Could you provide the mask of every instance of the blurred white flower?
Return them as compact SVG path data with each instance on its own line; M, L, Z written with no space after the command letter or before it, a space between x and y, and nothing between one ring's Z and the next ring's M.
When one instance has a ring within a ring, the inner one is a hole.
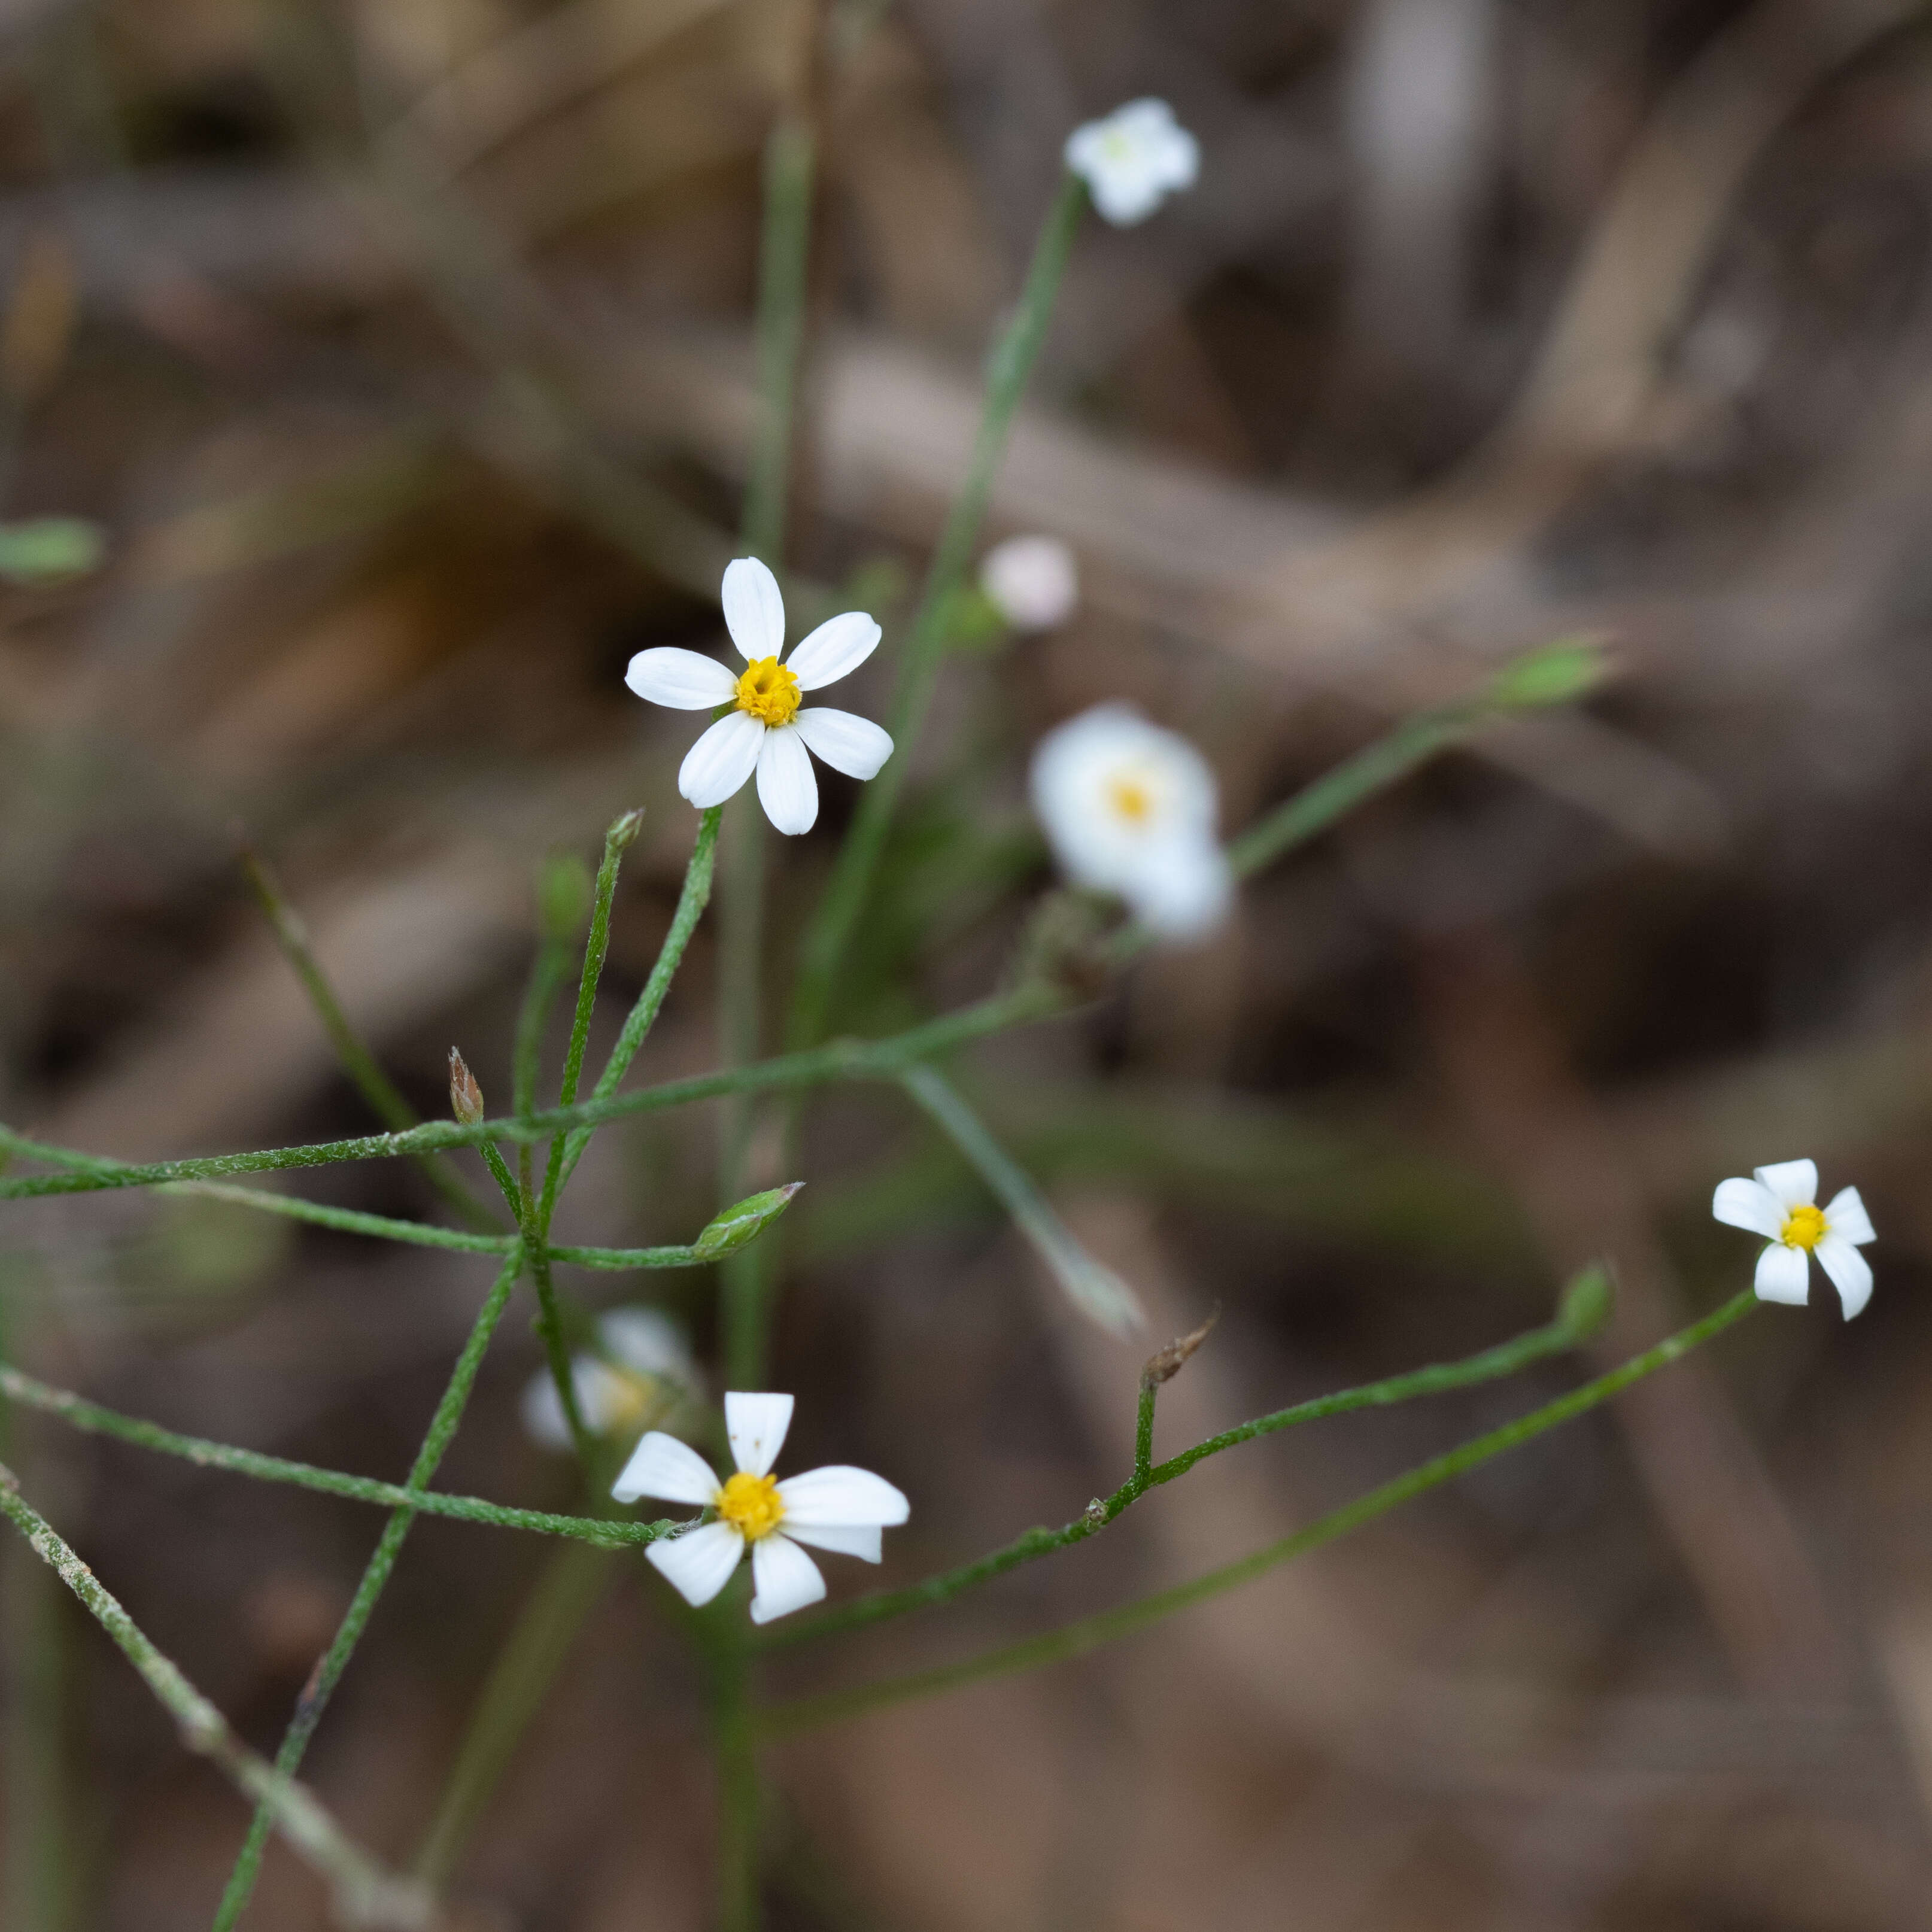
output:
M1145 926L1164 937L1183 940L1202 937L1226 917L1234 895L1232 874L1215 832L1218 795L1213 772L1197 751L1184 739L1149 722L1126 704L1107 702L1051 731L1036 749L1030 777L1034 806L1063 868L1077 883L1118 894Z
M791 1395L733 1392L724 1397L727 1430L736 1472L722 1485L704 1459L674 1436L656 1432L644 1436L612 1490L614 1498L626 1503L647 1496L714 1510L718 1520L647 1544L647 1558L694 1608L710 1602L722 1589L748 1548L756 1585L751 1617L760 1624L818 1600L826 1593L823 1576L802 1544L880 1562L882 1528L904 1523L910 1514L908 1498L885 1479L855 1467L832 1465L780 1480L769 1474L783 1443L794 1407Z
M1166 101L1150 97L1128 102L1102 119L1082 125L1069 137L1064 152L1066 166L1085 180L1096 210L1116 226L1136 224L1154 213L1168 193L1192 187L1198 170L1198 146L1194 137L1177 122Z
M700 810L721 804L736 794L756 770L759 798L772 825L782 833L802 834L816 821L818 788L808 751L842 772L865 781L874 777L893 748L890 735L873 722L836 709L802 706L802 694L834 682L863 663L880 640L880 627L866 613L853 610L830 619L796 646L784 664L784 615L780 587L769 568L755 558L732 561L724 573L722 598L728 632L749 667L736 675L724 663L680 648L658 647L639 652L631 659L625 681L635 695L669 707L697 710L728 704L734 708L700 735L682 764L677 782L681 795Z
M1714 1190L1712 1212L1719 1221L1760 1234L1769 1240L1758 1259L1754 1286L1760 1300L1802 1306L1808 1297L1809 1255L1814 1256L1837 1288L1846 1320L1858 1314L1868 1302L1873 1287L1873 1270L1858 1249L1876 1238L1857 1188L1844 1187L1822 1209L1814 1204L1819 1180L1815 1162L1802 1160L1759 1167L1754 1179L1726 1178Z
M978 577L982 591L1010 625L1021 631L1043 631L1061 626L1072 614L1078 602L1078 568L1072 551L1059 539L1041 534L1011 537L994 547L983 558Z
M626 1441L632 1439L647 1425L664 1419L682 1403L701 1393L701 1378L678 1324L657 1309L623 1306L606 1312L597 1322L599 1353L580 1352L572 1359L572 1378L580 1414L590 1434ZM573 1444L554 1378L547 1367L534 1374L524 1390L521 1407L524 1427L533 1439L545 1448L567 1452Z

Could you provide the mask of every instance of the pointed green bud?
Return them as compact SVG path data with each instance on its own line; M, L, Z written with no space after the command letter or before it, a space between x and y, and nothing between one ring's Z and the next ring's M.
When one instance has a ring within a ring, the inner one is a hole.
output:
M751 1196L724 1211L705 1228L692 1246L696 1259L707 1262L719 1259L747 1244L785 1210L804 1184L797 1182Z
M1606 680L1613 668L1612 660L1600 641L1588 637L1560 640L1518 658L1504 667L1492 681L1488 694L1492 704L1508 709L1534 709L1566 704L1582 698Z
M450 1094L452 1112L458 1122L466 1126L475 1126L485 1118L484 1100L479 1085L468 1068L458 1049L452 1046L449 1058Z
M1616 1278L1608 1262L1595 1262L1580 1270L1564 1287L1559 1300L1557 1322L1575 1343L1589 1340L1605 1328L1614 1310Z
M612 824L606 835L607 846L620 851L626 850L638 836L644 822L645 812L644 808L635 808L623 814Z

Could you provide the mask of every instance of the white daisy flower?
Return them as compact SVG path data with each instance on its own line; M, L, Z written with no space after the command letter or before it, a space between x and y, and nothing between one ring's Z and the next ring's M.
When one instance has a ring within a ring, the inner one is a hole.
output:
M1116 226L1136 224L1153 214L1170 192L1192 187L1198 170L1198 146L1193 136L1177 123L1171 106L1163 100L1150 98L1128 102L1101 120L1083 124L1069 137L1064 152L1066 166L1085 180L1096 210Z
M726 1423L736 1472L721 1485L709 1465L685 1443L657 1431L644 1436L611 1491L620 1503L647 1496L714 1510L718 1520L647 1544L646 1556L694 1608L710 1602L722 1589L748 1548L756 1587L750 1615L760 1624L819 1600L826 1594L823 1576L802 1544L879 1562L882 1528L906 1522L910 1505L902 1492L876 1474L852 1466L830 1466L780 1480L769 1474L782 1447L794 1408L790 1394L733 1392L724 1396Z
M607 1311L597 1322L599 1353L581 1352L572 1358L572 1371L579 1413L591 1435L632 1441L648 1424L659 1420L702 1390L702 1379L682 1331L670 1318L656 1309L628 1306ZM569 1451L573 1444L554 1377L547 1367L533 1375L524 1390L520 1407L525 1430L541 1446L560 1451Z
M1876 1238L1857 1188L1844 1187L1822 1209L1814 1204L1819 1180L1815 1162L1802 1160L1759 1167L1754 1179L1731 1178L1721 1182L1714 1191L1712 1212L1718 1220L1764 1235L1769 1243L1758 1257L1754 1286L1760 1300L1796 1305L1805 1304L1808 1296L1809 1255L1813 1255L1838 1289L1846 1320L1858 1315L1869 1300L1874 1284L1871 1268L1858 1249Z
M1058 538L1042 534L1015 536L994 546L983 558L979 574L980 588L1011 626L1024 632L1049 630L1065 622L1077 606L1078 588L1077 565L1070 549Z
M1216 834L1217 793L1214 774L1198 752L1184 739L1149 722L1126 704L1107 702L1049 732L1036 750L1030 776L1034 806L1063 868L1078 884L1118 894L1145 926L1164 937L1184 940L1203 936L1226 916L1233 898L1232 876Z
M880 628L868 614L855 610L831 618L797 644L782 664L785 617L779 586L770 568L756 559L742 558L727 566L721 596L728 631L749 667L739 675L718 661L674 646L647 649L632 658L625 680L633 693L651 702L686 710L732 705L694 744L679 771L679 792L700 810L720 805L735 794L756 770L760 800L773 826L782 833L802 834L814 824L818 806L818 788L808 751L842 773L866 781L874 777L893 748L890 735L872 722L835 708L802 707L802 695L843 678L868 658L880 639Z

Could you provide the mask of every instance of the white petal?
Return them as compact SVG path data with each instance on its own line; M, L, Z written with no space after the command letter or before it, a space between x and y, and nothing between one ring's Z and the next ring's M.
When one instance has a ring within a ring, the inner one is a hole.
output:
M644 1496L702 1507L710 1505L720 1489L716 1474L700 1456L682 1442L662 1432L652 1431L643 1436L612 1488L614 1498L626 1504Z
M520 1404L521 1417L526 1432L542 1447L556 1450L568 1451L573 1446L563 1408L550 1371L546 1367L533 1374L525 1387Z
M680 767L677 784L681 794L700 810L723 803L740 789L754 770L767 729L761 721L742 711L734 711L712 724L692 746Z
M1817 1186L1817 1172L1815 1161L1802 1160L1758 1167L1755 1171L1756 1177L1786 1209L1815 1203Z
M1720 1182L1713 1196L1712 1210L1714 1219L1728 1225L1744 1228L1774 1240L1778 1238L1786 1216L1782 1204L1760 1180L1735 1177Z
M1850 1240L1829 1233L1819 1242L1814 1252L1818 1262L1840 1293L1844 1318L1848 1320L1858 1314L1868 1302L1873 1288L1873 1272L1868 1262Z
M875 1474L850 1466L828 1466L785 1479L778 1485L778 1496L784 1505L787 1527L833 1526L895 1526L904 1522L909 1516L909 1500L896 1487Z
M857 779L868 780L873 778L893 750L893 740L884 730L871 721L842 710L824 707L809 707L795 713L793 726L808 749L834 770Z
M1824 1210L1829 1234L1858 1246L1875 1240L1876 1234L1858 1189L1853 1186L1840 1190Z
M787 1532L797 1542L877 1564L882 1560L882 1531L878 1526L800 1526L787 1520Z
M796 836L808 831L815 821L818 808L818 786L803 739L793 725L768 728L758 754L757 766L759 799L772 824L781 833Z
M827 1587L817 1565L800 1546L783 1534L773 1533L752 1545L752 1560L756 1592L749 1610L753 1622L762 1624L824 1598Z
M673 647L657 647L638 652L631 658L624 680L631 691L641 698L668 707L692 710L710 708L733 698L736 681L724 663L691 651Z
M1144 924L1162 938L1183 943L1204 938L1224 921L1233 905L1234 894L1232 873L1220 848L1210 838L1186 838L1147 854L1136 876L1122 883L1121 892Z
M643 1374L669 1376L689 1386L694 1380L694 1365L683 1332L670 1317L656 1308L627 1305L607 1311L598 1320L598 1334L604 1350L613 1360Z
M1762 1251L1756 1267L1754 1286L1756 1296L1761 1300L1793 1305L1804 1305L1808 1297L1808 1260L1805 1251L1774 1242Z
M716 1596L730 1578L745 1551L744 1540L737 1531L728 1523L715 1522L674 1538L661 1538L646 1544L646 1558L693 1607L701 1607Z
M762 1476L768 1473L782 1449L794 1411L794 1397L785 1394L729 1392L724 1400L728 1435L736 1467L740 1472Z
M866 613L854 610L832 617L813 631L794 649L786 662L804 691L816 689L842 679L867 659L878 646L882 634L880 626Z
M783 648L784 625L783 599L776 577L765 564L754 557L732 561L724 572L722 599L727 628L735 645L748 661L778 656Z

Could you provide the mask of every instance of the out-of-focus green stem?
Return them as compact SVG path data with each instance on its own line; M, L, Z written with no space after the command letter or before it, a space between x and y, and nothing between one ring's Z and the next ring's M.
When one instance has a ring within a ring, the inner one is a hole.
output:
M794 1048L812 1046L822 1036L838 968L871 886L901 789L932 698L944 652L949 611L976 542L992 488L1017 408L1047 334L1062 278L1087 201L1084 184L1070 172L1065 174L1042 226L1018 304L989 356L982 414L968 470L932 562L905 647L889 724L896 749L878 776L865 787L826 893L805 938L788 1033Z
M1015 1161L945 1077L928 1063L908 1066L899 1077L908 1093L943 1130L1008 1211L1015 1224L1079 1312L1108 1332L1120 1336L1129 1334L1144 1320L1139 1300L1130 1285L1088 1252L1025 1171Z
M561 1550L551 1558L479 1693L454 1769L415 1866L416 1876L438 1892L447 1886L493 1792L586 1619L594 1609L613 1574L606 1552L580 1544Z
M259 854L245 848L241 854L241 867L281 950L302 984L329 1040L340 1067L375 1114L393 1131L406 1131L419 1125L422 1118L395 1086L350 1022L313 950L304 924L285 895L273 870ZM422 1169L437 1191L471 1227L488 1228L496 1225L496 1217L448 1167L445 1160L431 1154L421 1158Z
M240 1742L218 1711L151 1641L74 1551L21 1496L13 1472L0 1466L0 1514L3 1514L88 1610L171 1714L186 1747L213 1761L244 1795L256 1799L261 1815L330 1886L340 1923L360 1927L418 1932L430 1923L430 1903L422 1887L388 1873L346 1836L331 1815L281 1767L272 1766Z
M1740 1319L1759 1304L1748 1288L1711 1314L1604 1376L1524 1416L1437 1456L1257 1552L1176 1587L962 1662L778 1706L765 1720L771 1733L785 1736L914 1699L938 1694L986 1678L1028 1670L1078 1656L1256 1580L1280 1564L1336 1540L1414 1498L1587 1412L1645 1377L1669 1365Z
M386 1586L420 1505L412 1501L394 1510L368 1564L350 1609L304 1688L276 1757L274 1768L278 1779L291 1779ZM406 1487L412 1492L426 1488L459 1424L483 1358L523 1265L520 1247L508 1258L478 1312L409 1474ZM254 1889L268 1832L275 1822L274 1807L266 1801L259 1805L213 1921L214 1932L229 1932L244 1910Z
M0 1892L0 1923L19 1932L62 1932L70 1914L73 1882L63 1789L61 1713L64 1645L58 1590L26 1546L10 1544L0 1556L0 1806L3 1806L7 1853ZM0 1466L17 1463L22 1445L10 1412L0 1408ZM15 1346L8 1296L0 1292L0 1351Z

